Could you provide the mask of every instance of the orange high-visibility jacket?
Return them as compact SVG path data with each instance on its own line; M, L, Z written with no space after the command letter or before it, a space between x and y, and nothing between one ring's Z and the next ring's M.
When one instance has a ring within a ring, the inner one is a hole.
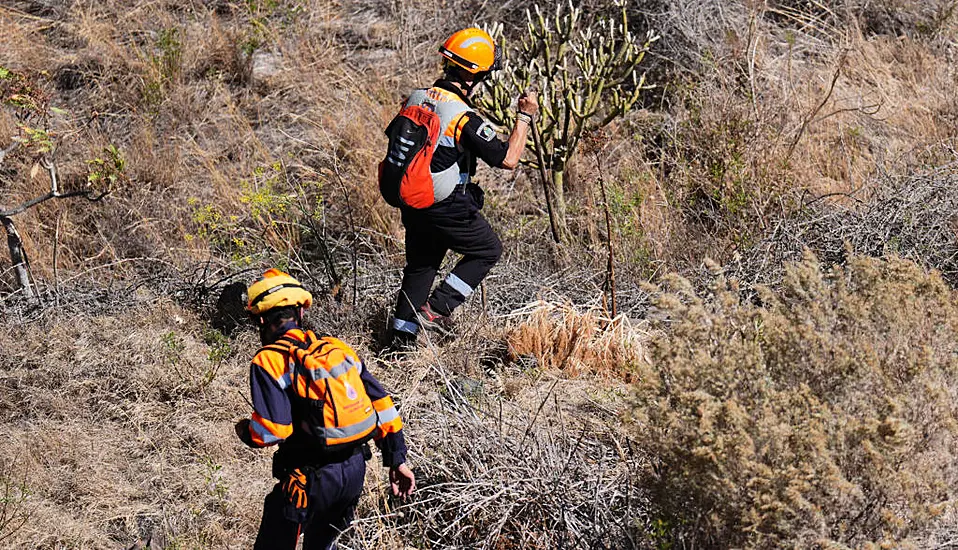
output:
M267 346L254 357L251 365L250 388L254 410L250 421L250 433L253 444L263 447L281 443L293 435L295 430L304 430L302 419L296 418L291 399L315 395L308 380L293 376L294 362L289 353L278 352L274 346ZM340 340L327 336L318 339L322 347L321 360L327 362L326 369L333 372L357 369L364 388L376 412L373 436L383 453L384 463L388 466L397 466L404 462L406 449L402 432L402 421L392 399L351 348ZM307 342L307 336L301 329L295 328L286 332L285 337L301 342Z

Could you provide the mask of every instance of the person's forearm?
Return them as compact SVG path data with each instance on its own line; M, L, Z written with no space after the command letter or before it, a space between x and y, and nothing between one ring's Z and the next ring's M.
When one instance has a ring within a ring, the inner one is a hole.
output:
M514 128L508 140L508 147L506 155L501 165L502 168L510 169L515 169L518 165L526 144L530 122L525 119L525 117L518 117Z
M391 433L380 439L376 439L375 443L382 453L383 462L385 467L396 467L405 462L406 460L407 449L402 431Z

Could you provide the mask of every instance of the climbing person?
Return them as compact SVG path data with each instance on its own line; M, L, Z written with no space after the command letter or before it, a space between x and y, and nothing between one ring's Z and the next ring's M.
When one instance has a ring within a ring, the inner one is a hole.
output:
M517 100L517 120L507 141L501 140L492 126L473 110L468 97L490 73L501 68L500 51L488 33L475 27L453 33L439 49L444 74L431 87L412 91L386 133L390 138L390 149L380 166L380 187L388 202L400 208L405 233L406 263L393 317L391 348L401 349L413 346L420 327L448 332L452 329L451 313L470 296L501 256L502 246L498 236L480 212L484 201L484 191L470 180L476 171L478 158L493 167L512 169L517 167L526 144L530 124L538 109L536 93L523 93ZM461 254L461 259L430 295L433 282L448 250ZM428 127L430 112L439 122L432 127L436 139L422 140L416 137L419 127ZM411 175L418 168L411 157L422 149L429 163L419 168L424 177ZM424 182L416 186L417 177Z
M350 346L331 336L319 336L302 328L304 310L312 305L312 295L295 279L278 269L270 269L247 289L247 311L258 327L263 348L254 356L249 373L253 415L235 424L236 435L249 447L256 448L279 445L273 456L272 473L279 481L265 498L262 519L254 549L295 549L300 533L304 534L303 550L332 549L335 539L350 524L363 487L366 461L371 455L366 441L374 439L389 473L392 494L407 498L415 488L415 475L405 463L407 451L402 430L403 425L391 398Z

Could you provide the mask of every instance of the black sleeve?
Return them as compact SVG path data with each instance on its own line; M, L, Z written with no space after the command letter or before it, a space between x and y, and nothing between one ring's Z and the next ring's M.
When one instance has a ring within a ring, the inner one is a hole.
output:
M464 114L468 119L459 136L459 142L463 148L480 158L489 165L495 167L501 167L502 163L506 156L508 148L508 142L500 140L494 128L477 114L471 112Z

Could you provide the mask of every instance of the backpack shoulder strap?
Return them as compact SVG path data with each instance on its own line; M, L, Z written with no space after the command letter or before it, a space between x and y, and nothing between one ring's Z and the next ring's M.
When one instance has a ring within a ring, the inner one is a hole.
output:
M298 362L297 354L293 353L293 348L307 349L308 345L293 338L288 336L283 336L274 342L261 347L258 351L256 355L264 351L272 351L288 357L294 361Z
M292 347L296 347L302 349L308 349L309 345L311 332L306 333L307 342L302 342L290 336L286 335L277 340L278 341L272 345L278 344L283 345L288 348Z
M273 343L263 346L258 350L256 355L264 351L272 351L284 354L288 354L290 350L288 345L280 341L278 341Z

